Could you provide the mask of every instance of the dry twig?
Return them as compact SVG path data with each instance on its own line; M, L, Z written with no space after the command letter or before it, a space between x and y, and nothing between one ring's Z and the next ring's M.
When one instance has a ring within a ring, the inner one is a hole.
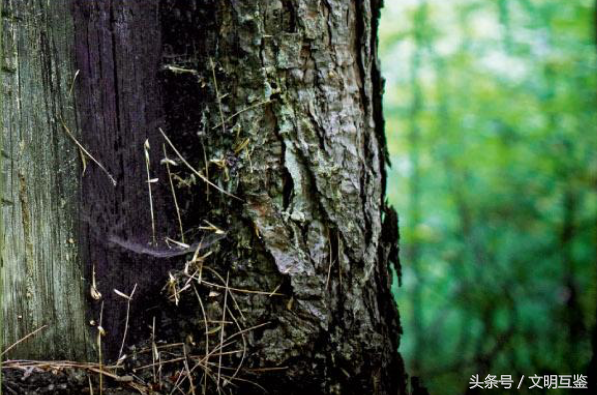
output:
M90 154L88 150L86 150L84 146L80 143L78 141L74 136L66 125L64 121L60 115L59 119L66 133L80 150L82 152L90 159L106 174L115 187L117 183L115 179L101 163Z
M6 348L5 350L0 353L0 358L19 345L35 335L48 327L48 325L47 324L38 328L17 341Z
M127 305L125 325L125 329L124 329L122 342L119 353L118 360L120 362L123 356L123 352L126 340L129 324L130 312L130 308L133 297L137 287L137 284L135 284L132 291L128 296L120 292L115 289L114 292L128 300L127 301Z
M244 201L243 200L219 187L208 179L202 173L198 171L184 158L171 141L167 136L164 131L160 128L159 130L168 144L175 153L186 167L194 174L207 184L210 185L220 192L224 194L240 201Z

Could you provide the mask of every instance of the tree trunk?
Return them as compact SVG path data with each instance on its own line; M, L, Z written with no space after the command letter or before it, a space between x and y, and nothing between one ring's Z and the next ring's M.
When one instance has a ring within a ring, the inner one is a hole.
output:
M386 152L381 104L382 84L376 57L380 1L341 0L227 1L205 0L73 0L76 102L81 143L91 155L80 188L81 231L77 237L89 287L97 291L91 300L87 318L101 324L107 333L101 347L107 359L117 360L125 331L127 345L142 344L144 340L185 341L191 347L210 349L235 333L243 338L243 352L221 357L212 377L219 389L222 360L262 374L253 380L274 393L291 394L404 394L405 376L397 349L400 330L397 311L390 290L390 262L397 264L397 215L384 201ZM128 294L136 288L129 312L126 300L112 290ZM190 250L173 247L166 237L190 244ZM250 393L250 384L236 381L241 393ZM219 323L213 331L203 327Z
M417 237L417 229L421 222L421 194L422 174L419 157L420 151L421 131L419 118L424 109L424 99L419 80L420 67L426 44L425 39L422 33L427 23L427 3L423 1L418 7L414 18L415 48L410 68L410 76L412 96L410 111L410 124L408 137L410 156L410 161L412 165L412 173L409 184L409 225L410 234L413 235L408 252L408 256L415 282L412 293L412 314L411 318L414 349L412 361L411 374L420 376L422 372L422 365L423 359L426 354L426 345L423 338L425 325L423 313L423 303L424 277L421 268L421 246Z
M73 125L75 117L72 89L74 74L72 58L73 30L66 1L47 2L2 0L1 91L1 137L2 158L0 191L2 196L0 252L1 260L0 276L3 344L8 346L45 325L48 326L6 356L11 357L41 358L51 356L55 358L84 358L87 354L87 330L81 266L76 240L77 191L80 172L77 162L78 152L61 125L61 121Z

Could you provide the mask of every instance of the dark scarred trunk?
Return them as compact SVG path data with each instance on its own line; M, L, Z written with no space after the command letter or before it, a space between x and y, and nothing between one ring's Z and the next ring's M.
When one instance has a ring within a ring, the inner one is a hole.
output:
M381 102L383 85L376 58L380 0L250 0L151 0L73 0L75 85L77 121L69 124L80 142L103 168L87 157L85 173L80 180L80 231L77 239L84 266L88 299L88 319L106 330L101 346L105 359L118 359L123 333L128 329L127 346L155 340L186 342L193 349L211 349L229 336L242 335L243 352L219 357L219 365L241 366L252 373L251 380L277 394L404 394L405 376L398 350L400 329L397 310L390 292L391 263L398 265L396 213L384 203L386 152ZM137 286L128 316L126 299L113 291L129 294ZM229 377L244 394L256 387ZM192 245L188 255L167 238ZM203 249L194 256L211 255L188 264L198 244ZM220 388L220 366L214 384Z
M74 1L76 67L79 72L76 87L82 144L105 166L107 173L97 166L88 166L86 175L82 180L81 195L82 230L81 245L87 264L87 278L93 278L95 272L96 286L102 297L91 300L92 307L89 319L98 322L102 303L104 307L102 325L107 331L105 342L106 354L113 358L119 349L125 321L126 305L113 289L129 294L137 283L139 290L137 295L158 294L166 279L167 271L175 268L175 259L157 257L135 251L147 247L157 250L166 248L164 238L168 236L177 239L176 233L172 233L175 215L170 209L166 169L159 164L163 155L160 128L167 129L162 96L163 89L159 80L162 55L159 8L158 2L130 1L93 1ZM144 311L133 311L138 325L150 324ZM149 178L156 178L162 182L148 184L146 150L149 156ZM148 185L152 193L150 198Z

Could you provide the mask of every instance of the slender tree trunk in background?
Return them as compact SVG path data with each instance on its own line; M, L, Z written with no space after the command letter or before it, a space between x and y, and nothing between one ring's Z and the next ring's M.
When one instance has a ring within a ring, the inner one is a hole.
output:
M568 293L566 303L566 307L564 315L568 328L568 342L569 346L568 355L570 366L574 367L578 353L581 340L585 334L586 329L584 323L584 318L575 281L575 265L573 251L573 247L576 230L577 202L579 198L571 182L566 187L563 198L563 216L562 227L560 237L560 247L562 254L562 262L564 267L563 274L563 281L565 288Z
M397 263L397 216L384 202L386 151L381 103L382 83L377 63L377 28L381 1L340 0L252 1L180 0L147 1L73 0L76 105L80 141L105 169L87 159L87 169L81 181L81 232L74 237L85 262L86 289L94 285L102 296L90 301L88 319L101 320L107 332L102 348L108 359L116 359L125 325L126 304L112 289L127 293L138 286L132 305L129 344L148 338L153 330L159 338L197 343L203 340L202 321L197 322L198 306L168 304L160 293L171 273L184 267L185 258L171 254L163 239L167 237L193 244L202 240L213 254L205 260L204 277L216 283L216 271L235 289L273 291L284 296L234 292L234 310L245 328L268 324L248 332L246 366L256 368L283 367L256 380L274 393L404 394L405 376L398 350L400 326L390 289L389 263ZM229 292L208 292L201 287L196 296L205 300L207 315L219 320ZM164 164L164 151L179 164L172 167L176 202ZM213 235L214 225L226 232L224 240ZM67 125L76 130L74 116L64 116ZM73 183L80 174L73 170L67 174ZM55 299L64 302L66 293L56 291ZM193 176L180 157L197 170ZM77 151L69 144L73 165ZM172 140L172 146L162 137L161 130Z
M2 199L2 221L0 245L1 258L0 281L3 344L2 349L44 325L49 325L29 341L4 357L53 358L84 358L87 354L87 324L85 318L81 264L76 243L77 185L79 179L78 152L63 129L60 120L73 125L75 117L72 90L74 73L71 53L73 34L68 5L63 1L47 2L2 0L2 45L0 78L2 83L1 101L2 151L2 181L0 188Z
M504 49L505 53L510 54L512 51L512 40L510 20L510 15L509 4L508 0L498 0L498 7L499 19L502 26L502 30Z
M557 100L557 90L553 82L555 72L551 66L547 65L544 70L545 85L545 97L547 120L551 130L560 131L560 143L564 153L560 167L562 172L562 177L565 181L562 193L562 224L559 235L562 269L562 284L565 294L566 305L561 314L568 333L566 357L570 368L576 369L580 368L577 361L578 348L582 337L586 330L584 323L583 311L578 296L578 286L575 280L576 266L573 251L576 236L577 218L577 203L581 198L574 184L575 170L568 160L572 157L572 146L569 136L563 135L560 116L549 109L549 104ZM551 42L551 36L547 37Z
M416 47L411 66L411 86L413 95L410 112L410 129L408 137L409 141L410 159L412 170L410 181L409 222L410 232L413 238L410 244L408 256L416 282L412 294L412 333L414 344L414 355L412 365L412 374L421 375L421 365L425 355L423 305L422 301L423 277L420 267L421 248L417 239L417 230L420 220L420 194L421 176L419 160L420 128L418 120L423 104L423 99L418 77L421 66L421 59L425 44L424 30L426 23L427 4L423 2L416 11L414 25L415 43Z

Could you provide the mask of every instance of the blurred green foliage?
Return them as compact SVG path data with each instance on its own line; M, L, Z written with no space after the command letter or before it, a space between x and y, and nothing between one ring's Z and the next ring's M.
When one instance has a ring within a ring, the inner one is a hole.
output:
M388 197L401 216L403 287L394 289L405 328L401 348L411 374L422 377L433 395L464 394L472 374L512 375L515 381L523 375L528 378L519 393L541 394L541 389L526 390L531 375L584 373L592 355L591 338L597 307L597 67L593 0L386 0L380 31L382 67L387 80L384 106L392 165L389 174ZM554 389L544 392L551 394L567 393Z

